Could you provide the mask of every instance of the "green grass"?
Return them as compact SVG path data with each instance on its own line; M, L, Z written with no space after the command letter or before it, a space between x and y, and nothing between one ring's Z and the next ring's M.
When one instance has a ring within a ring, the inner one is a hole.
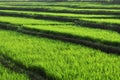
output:
M60 24L71 24L68 22L69 23L65 22L67 23L55 21L47 20L40 20L27 18L15 17L16 18L12 17L8 17L0 16L0 20L3 21L10 22L16 24L26 24L27 25L31 24L35 25L33 24L38 25L42 24L41 25L43 24L44 25L57 24L55 25Z
M12 17L4 16L5 17L0 16L0 21L4 22L8 22L14 24L20 24L26 27L40 30L45 30L50 31L63 33L72 35L73 36L77 36L88 37L94 39L98 42L100 41L101 42L107 41L110 42L116 42L120 43L120 34L116 32L107 30L96 29L92 28L88 28L83 26L67 25L39 25L42 24L47 24L46 22L50 23L46 20L47 21L43 20L44 21L38 20L39 21L37 24L37 21L32 19L32 20L32 23L31 21L31 19L27 18ZM53 24L57 24L53 22L55 21L52 22L51 20L52 24ZM33 23L32 24L33 21L34 23L34 26Z
M78 79L85 80L89 79L91 80L95 79L99 80L104 79L104 80L108 80L112 79L113 80L120 79L119 74L120 76L120 72L119 66L120 68L120 62L119 64L120 57L116 55L111 55L101 52L102 51L92 49L84 46L67 43L62 42L60 41L52 40L45 38L29 36L21 34L15 32L9 31L0 30L0 46L4 47L0 49L4 54L9 56L15 60L21 62L27 67L36 67L43 68L47 74L48 75L53 75L57 78L58 76L60 79L61 80L80 80Z
M120 26L120 19L97 19L85 18L81 18L82 20L95 22L98 23L102 23L100 24L104 23L115 24L119 24Z
M7 79L12 80L29 80L29 78L24 74L17 73L10 70L6 68L2 65L1 64L0 62L0 80L9 80ZM1 32L1 31L0 30L0 32ZM1 36L1 38L2 38L2 37ZM0 52L0 54L1 54L1 53Z

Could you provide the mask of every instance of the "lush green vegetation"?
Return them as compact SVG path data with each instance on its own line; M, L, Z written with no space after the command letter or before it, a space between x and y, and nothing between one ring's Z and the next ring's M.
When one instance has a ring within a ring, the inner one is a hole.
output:
M0 2L0 60L0 80L58 80L119 80L120 78L120 49L120 9L120 4L93 2Z
M55 78L59 78L63 80L69 79L70 80L84 79L85 80L89 78L90 79L107 79L105 80L114 79L119 79L119 75L120 75L119 71L120 63L119 64L120 57L116 55L109 55L98 50L91 49L84 46L67 43L62 42L60 41L52 40L45 38L39 38L31 36L23 35L24 34L19 34L15 32L0 30L0 42L2 42L0 45L2 48L0 49L2 52L4 54L23 64L27 67L33 67L43 68L49 77L49 75L54 75ZM115 70L112 70L113 69Z
M11 17L3 16L5 17L0 16L0 21L4 22L8 22L14 24L18 24L22 25L26 27L35 29L44 30L56 32L67 34L69 34L73 36L85 37L89 37L89 38L97 40L95 41L98 42L102 42L106 41L111 42L116 42L120 43L120 34L119 34L116 32L105 30L96 29L92 28L87 28L80 26L69 25L71 24L67 25L66 26L64 22L64 25L58 25L56 24L60 23L59 24L61 23L62 24L62 22L46 21L48 20L44 21L46 20L36 20L27 18ZM53 24L55 25L50 25ZM112 35L109 35L110 34Z
M87 18L83 18L83 20L91 21L100 23L104 23L115 24L120 24L120 19L93 19Z
M44 24L46 25L57 24L55 25L60 24L71 24L68 22L69 23L65 22L67 23L55 21L45 20L40 20L27 18L14 17L6 16L0 16L0 21L6 22L10 22L16 24L20 24L27 25L31 24L32 25L43 25L41 24L45 25Z

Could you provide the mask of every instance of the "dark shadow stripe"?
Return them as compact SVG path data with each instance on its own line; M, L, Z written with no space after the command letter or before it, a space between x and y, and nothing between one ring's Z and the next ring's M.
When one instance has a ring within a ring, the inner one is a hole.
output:
M102 43L98 41L87 37L73 36L69 34L67 34L56 32L52 32L43 30L33 29L25 27L19 28L21 27L14 27L17 26L12 24L6 23L1 23L1 27L0 28L3 29L15 31L23 33L29 35L31 35L49 38L51 39L62 40L60 41L70 42L78 44L82 45L81 44L88 47L100 50L104 52L111 53L120 54L120 43L113 42L112 44L112 42L108 42L106 41Z
M80 18L85 18L98 19L120 19L120 16L118 15L113 15L115 16L105 17L77 17Z
M14 60L10 57L6 55L1 52L0 53L0 64L1 64L6 68L10 69L12 71L17 72L15 73L26 74L29 78L31 80L61 80L59 78L52 76L54 75L49 75L46 73L44 68L40 67L34 67L36 66L30 67L26 67L25 64L24 66L22 62L16 61Z

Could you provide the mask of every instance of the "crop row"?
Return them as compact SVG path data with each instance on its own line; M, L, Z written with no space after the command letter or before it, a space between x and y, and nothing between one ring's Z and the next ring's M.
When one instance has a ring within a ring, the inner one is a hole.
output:
M95 22L103 24L102 23L117 24L120 25L120 19L97 19L91 18L93 19L89 18L81 18L86 21L90 21L95 23Z
M1 15L0 20L0 21L4 22L8 22L13 24L22 25L22 27L24 27L32 29L37 29L39 31L43 30L41 31L45 32L43 31L52 32L57 32L54 34L60 33L58 34L63 34L65 37L65 35L70 37L71 35L71 38L77 38L79 40L86 40L90 41L89 40L95 43L101 43L107 45L108 45L111 46L109 45L116 47L114 46L119 47L120 45L119 45L120 43L120 38L119 40L120 36L119 33L113 32L114 31L104 30L96 29L92 28L88 28L80 26L79 27L74 25L49 25L51 24L47 25L42 25L46 23L46 21L44 22L43 20L41 24L40 23L41 20L38 20L36 21L37 20L31 19L24 18L14 17L2 17ZM37 23L37 21L40 21L39 22L39 24L32 24L31 21L34 21L32 22ZM21 27L18 28L21 29ZM112 34L112 35L109 34L113 33ZM32 30L31 32L33 32Z

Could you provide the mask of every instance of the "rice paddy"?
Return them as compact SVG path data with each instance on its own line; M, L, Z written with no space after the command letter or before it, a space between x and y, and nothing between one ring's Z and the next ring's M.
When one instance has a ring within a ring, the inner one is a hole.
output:
M120 4L104 4L96 2L55 2L57 3L51 2L12 2L0 2L0 80L58 80L119 80L120 78L120 20Z

